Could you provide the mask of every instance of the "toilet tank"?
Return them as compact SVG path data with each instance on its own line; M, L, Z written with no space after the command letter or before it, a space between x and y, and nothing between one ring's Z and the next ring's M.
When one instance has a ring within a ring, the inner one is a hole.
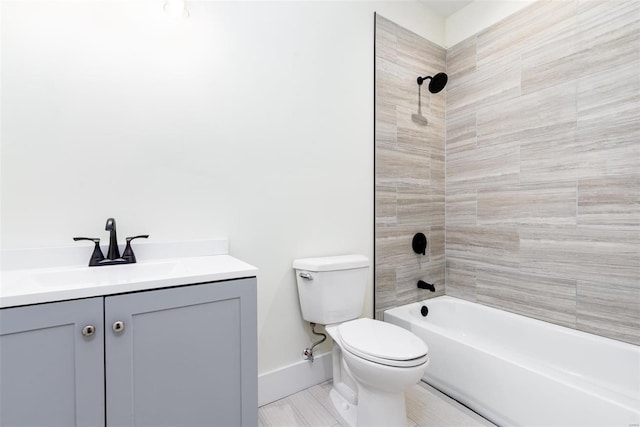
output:
M362 313L365 295L369 264L368 258L362 255L348 255L297 259L292 263L295 270L299 297L303 317L306 321L324 325L336 323L358 318Z

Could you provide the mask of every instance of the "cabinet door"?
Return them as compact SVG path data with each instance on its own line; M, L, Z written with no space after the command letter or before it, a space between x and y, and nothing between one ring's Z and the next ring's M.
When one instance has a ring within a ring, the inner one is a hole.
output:
M103 298L91 298L81 300L11 308L0 310L0 426L104 426L104 369ZM81 331L88 325L95 326L95 333L85 337Z
M105 338L107 415L107 426L257 426L257 350L256 279L252 278L187 286L109 297L105 297L105 320L108 331Z

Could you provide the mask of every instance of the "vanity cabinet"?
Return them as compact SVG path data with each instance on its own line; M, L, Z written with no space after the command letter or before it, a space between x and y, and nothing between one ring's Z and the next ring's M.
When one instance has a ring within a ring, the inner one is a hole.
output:
M103 298L97 297L86 299L10 308L0 310L0 426L104 426L104 332L102 327ZM96 326L93 334L82 335L82 329L89 325Z
M256 278L216 282L0 310L0 426L37 425L178 426L257 426L257 341ZM92 335L82 334L87 325L96 326Z

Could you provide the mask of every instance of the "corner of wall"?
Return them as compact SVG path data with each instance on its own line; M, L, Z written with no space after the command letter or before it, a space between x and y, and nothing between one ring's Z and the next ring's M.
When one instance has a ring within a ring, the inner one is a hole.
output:
M387 2L376 3L376 11L379 15L400 25L404 28L442 47L445 47L445 19L431 11L431 10L420 2Z
M537 0L487 1L476 0L467 6L451 15L445 20L444 31L444 47L449 48L487 28L505 18L517 12L536 1Z

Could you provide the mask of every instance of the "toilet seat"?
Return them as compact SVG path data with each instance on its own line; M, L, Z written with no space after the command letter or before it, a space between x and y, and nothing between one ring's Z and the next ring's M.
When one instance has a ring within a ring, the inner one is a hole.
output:
M343 348L353 354L357 356L375 363L396 367L412 367L421 365L428 361L428 347L421 339L409 331L398 326L380 321L367 318L363 318L341 324L337 328Z

